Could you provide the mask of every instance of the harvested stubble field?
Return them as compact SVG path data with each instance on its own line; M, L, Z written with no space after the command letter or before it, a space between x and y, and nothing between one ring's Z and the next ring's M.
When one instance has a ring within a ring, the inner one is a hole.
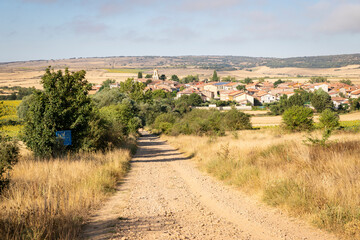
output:
M105 154L100 153L92 154L83 154L48 160L38 160L29 155L22 156L20 161L16 164L11 172L11 182L9 187L2 192L0 203L0 236L4 239L76 239L83 223L89 216L90 211L98 206L110 194L115 191L118 180L123 177L129 167L130 151L121 149Z
M360 152L358 146L360 142L359 134L339 132L330 137L332 142L327 147L317 146L310 146L303 143L306 138L305 133L297 133L289 134L277 129L264 129L255 131L243 131L223 137L214 138L194 136L178 136L174 137L162 136L168 142L193 158L199 168L222 181L257 197L270 205L284 209L291 215L302 218L319 227L335 233L342 239L360 239L360 219L359 215L360 209Z
M254 114L255 116L251 117L251 121L253 126L258 127L276 125L280 125L282 122L282 116L265 116L267 115L261 116L257 116L255 115L256 111L253 112L255 113L249 112L246 113L250 114ZM357 112L353 112L346 114L344 114L340 115L340 121L343 122L355 121L360 120L360 113L358 110ZM314 119L315 122L319 122L319 116L315 114Z
M123 57L115 58L93 58L71 59L49 60L7 63L0 64L0 86L16 86L41 88L40 80L45 68L51 66L58 70L68 67L73 71L77 71L83 69L87 71L87 78L91 83L98 84L109 78L119 81L123 81L131 77L137 78L137 71L151 74L154 68L158 68L160 74L165 74L168 78L175 73L181 78L190 75L199 75L200 79L210 78L213 73L213 69L204 69L191 65L191 61L185 64L179 64L183 67L181 67L173 62L167 62L166 58L159 57L146 59L141 57ZM309 80L313 76L325 76L331 81L338 81L344 79L349 79L356 84L360 83L360 69L359 65L350 65L345 67L335 68L297 68L293 67L273 68L263 66L233 71L219 70L217 75L221 77L230 76L240 80L247 77L254 78L263 78L273 82L280 78L286 80L291 80L297 82L304 82Z

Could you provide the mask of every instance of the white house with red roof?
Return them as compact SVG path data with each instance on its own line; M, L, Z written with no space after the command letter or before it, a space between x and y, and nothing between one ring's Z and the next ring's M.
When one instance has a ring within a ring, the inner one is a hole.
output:
M274 95L270 93L263 91L261 91L259 92L254 95L262 104L267 103L271 103L276 101L276 95Z
M338 109L340 105L349 104L349 100L345 98L339 97L332 97L331 99L333 102L336 109Z

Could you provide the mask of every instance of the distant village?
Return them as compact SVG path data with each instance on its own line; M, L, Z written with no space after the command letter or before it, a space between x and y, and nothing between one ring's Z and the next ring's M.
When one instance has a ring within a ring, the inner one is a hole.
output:
M176 81L168 80L161 80L159 77L158 70L155 69L152 78L139 78L133 80L147 84L145 90L163 90L167 92L172 92L177 91L176 99L184 95L198 94L204 102L213 100L230 101L236 102L237 106L247 106L247 107L256 105L256 102L263 104L269 104L280 100L283 95L287 95L289 97L295 94L295 91L300 89L311 92L321 89L330 95L336 109L341 105L348 104L350 98L360 98L360 86L350 85L345 83L335 82L331 83L327 82L313 83L302 83L289 81L283 82L275 86L274 83L267 81L259 81L246 84L241 82L224 82L226 81L210 82L207 80L199 81L195 81L183 84ZM94 85L92 91L94 92L99 91L102 85ZM119 83L110 84L110 88L116 88L120 87Z

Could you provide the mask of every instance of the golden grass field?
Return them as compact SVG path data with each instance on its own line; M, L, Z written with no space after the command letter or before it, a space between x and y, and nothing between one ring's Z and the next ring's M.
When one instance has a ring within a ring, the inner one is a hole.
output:
M342 239L360 239L360 147L360 134L338 132L331 137L332 143L327 147L305 145L302 141L306 139L305 133L295 133L289 134L278 129L268 129L243 131L223 137L214 138L194 136L178 136L174 137L166 136L161 137L193 158L201 170L239 189L255 196L270 205L281 208L291 215L302 218L321 228L334 232Z
M282 121L282 116L256 116L256 115L251 117L251 121L253 126L255 127L259 127L272 125L276 126L277 125L281 125ZM343 122L353 121L360 120L360 113L358 110L357 112L353 112L346 114L344 114L340 115L340 121ZM317 122L319 122L319 115L315 115L314 117L314 121ZM250 112L246 112L249 114L256 114L256 112L252 113Z
M129 167L130 151L120 149L105 154L99 153L73 155L63 159L37 160L30 155L22 156L20 161L16 164L11 172L11 182L9 188L4 190L0 198L0 236L5 239L77 239L81 226L88 217L91 211L98 206L107 197L114 192L119 179L123 177Z

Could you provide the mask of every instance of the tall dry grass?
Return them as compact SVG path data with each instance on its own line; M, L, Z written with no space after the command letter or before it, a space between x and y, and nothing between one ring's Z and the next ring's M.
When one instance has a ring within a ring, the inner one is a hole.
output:
M91 209L96 208L107 196L113 192L119 179L123 177L129 167L130 151L124 149L105 153L85 153L60 159L53 159L46 161L37 161L29 155L21 158L11 173L11 183L8 189L3 191L0 202L0 235L2 239L76 239L84 220L88 217Z
M306 145L302 142L305 138L304 134L299 133L293 134L284 134L275 130L270 129L255 131L243 131L214 139L203 137L189 136L163 137L170 143L188 154L193 156L200 168L214 176L247 192L256 195L268 204L286 209L290 214L304 218L319 227L336 233L343 239L360 239L360 138L359 134L343 133L338 133L331 137L332 142L327 147Z

